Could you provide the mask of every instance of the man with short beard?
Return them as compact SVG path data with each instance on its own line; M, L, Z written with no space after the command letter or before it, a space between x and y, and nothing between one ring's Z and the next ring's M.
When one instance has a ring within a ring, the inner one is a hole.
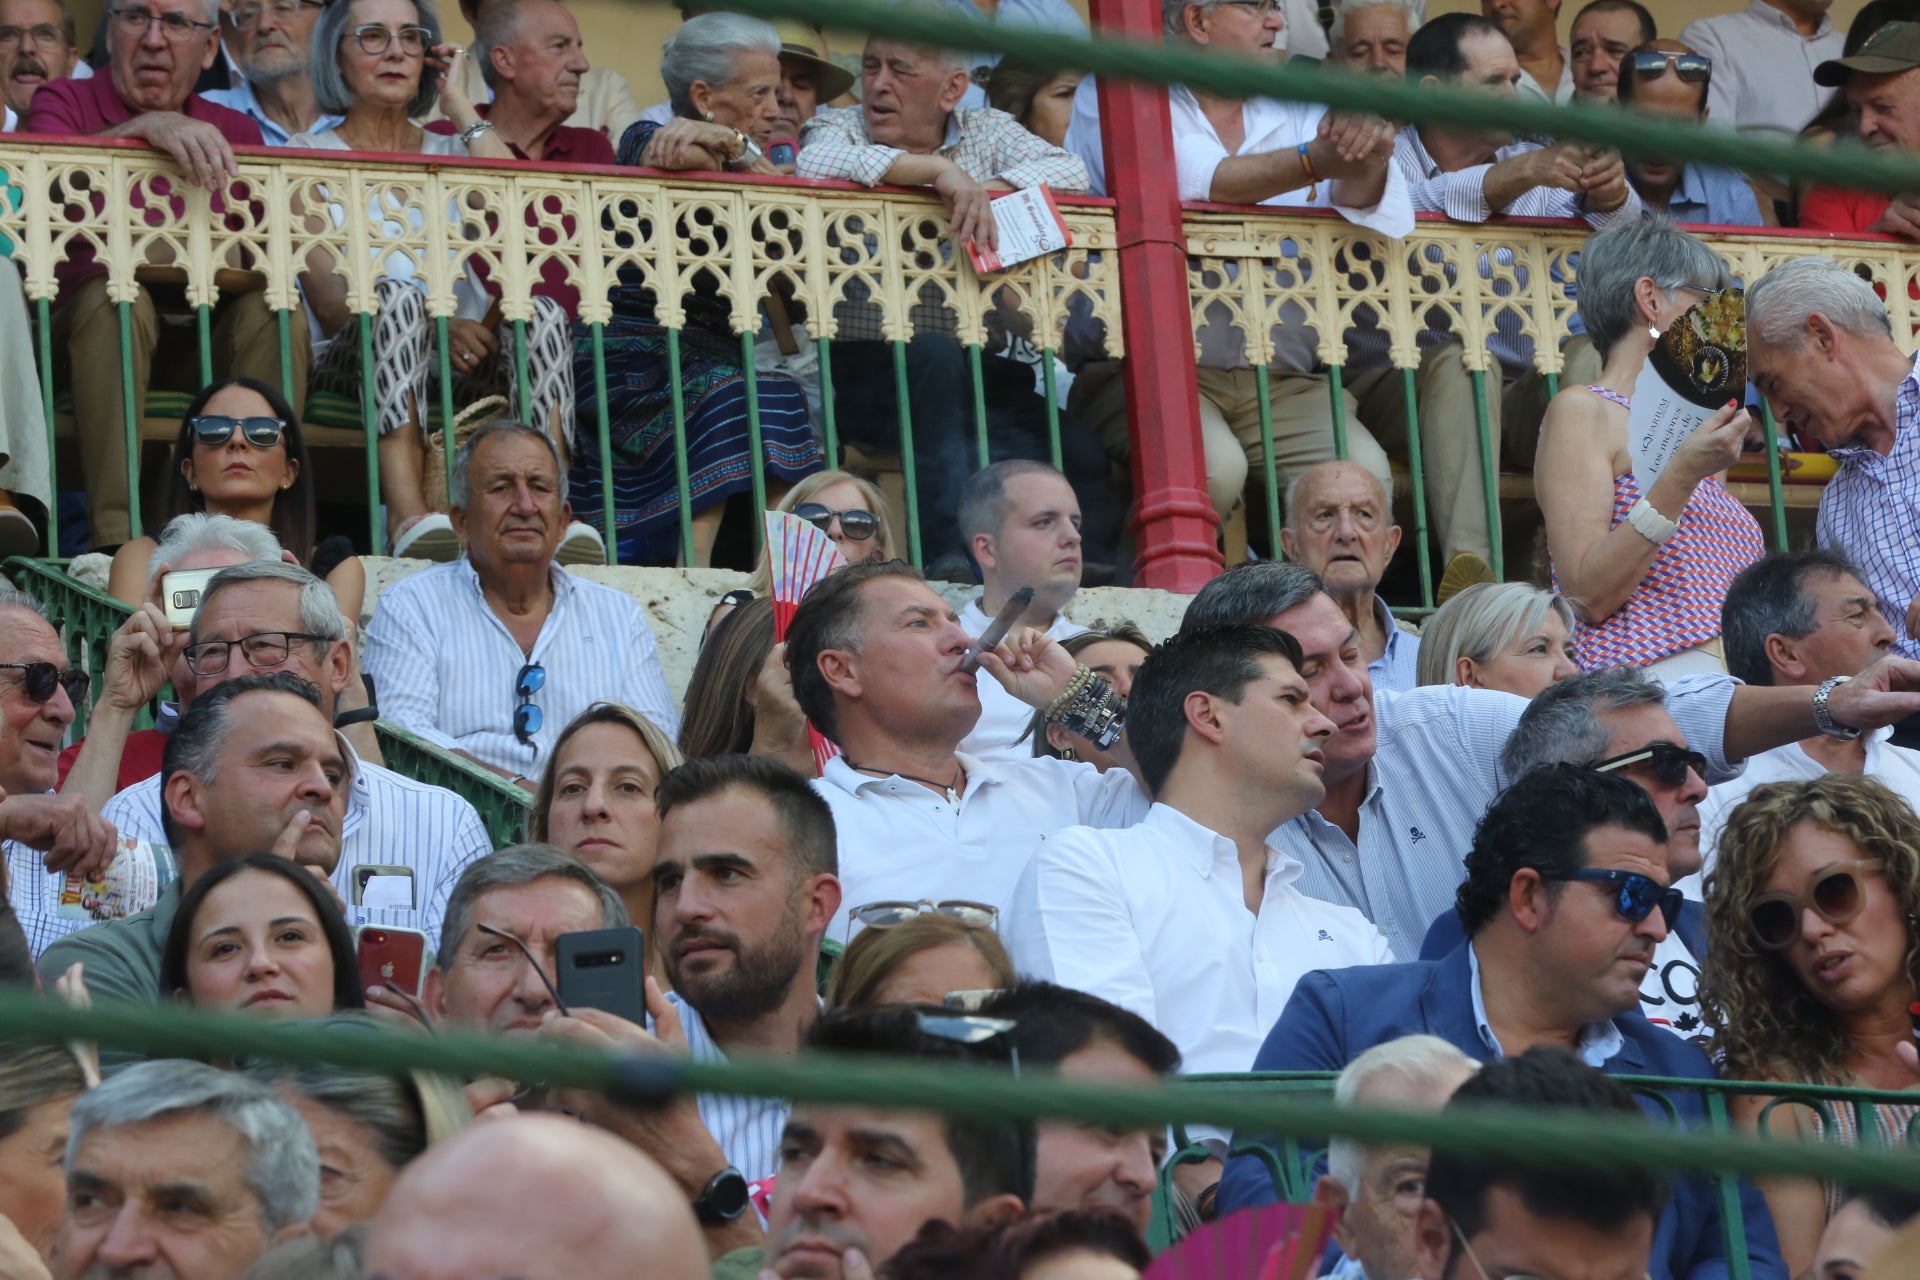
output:
M322 113L316 104L310 72L311 33L323 6L318 0L241 0L223 12L222 21L227 30L226 45L243 76L233 88L210 91L206 98L251 117L259 126L265 143L281 147L293 136L338 125L343 117Z

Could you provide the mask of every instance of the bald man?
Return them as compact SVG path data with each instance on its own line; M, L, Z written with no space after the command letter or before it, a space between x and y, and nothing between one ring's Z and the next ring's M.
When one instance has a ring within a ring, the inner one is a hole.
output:
M1316 465L1298 474L1287 487L1281 543L1285 555L1320 576L1325 590L1354 624L1354 640L1367 664L1374 688L1403 691L1417 686L1418 634L1402 627L1376 591L1400 542L1401 529L1393 522L1391 504L1379 480L1368 469L1350 461L1334 461Z
M700 1230L684 1195L661 1168L632 1145L575 1121L532 1115L487 1122L434 1147L409 1166L393 1188L370 1230L365 1271L392 1280L494 1280L505 1277L563 1276L570 1280L707 1280L710 1263Z

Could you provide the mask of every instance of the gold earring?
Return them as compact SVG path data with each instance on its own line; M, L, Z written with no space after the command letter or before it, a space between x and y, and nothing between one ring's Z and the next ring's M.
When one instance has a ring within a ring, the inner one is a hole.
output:
M1071 761L1077 760L1077 754L1075 749L1069 746L1060 749L1060 758L1064 760Z

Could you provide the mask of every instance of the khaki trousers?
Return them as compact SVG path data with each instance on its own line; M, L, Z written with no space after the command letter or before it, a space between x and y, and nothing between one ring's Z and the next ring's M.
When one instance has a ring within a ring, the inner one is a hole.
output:
M70 298L54 314L53 346L66 355L71 369L74 416L86 487L91 545L95 548L113 547L143 532L130 526L118 309L108 296L106 275L96 275L73 287ZM259 291L223 296L214 309L211 359L217 376L248 377L279 387L282 381L277 322ZM163 346L163 328L151 292L143 285L129 308L133 404L144 407L156 353ZM293 388L282 388L298 412L303 405L311 350L302 317L289 317ZM162 367L169 386L179 382L179 371L188 370L185 389L192 389L199 365L189 336L183 355L167 350ZM167 332L167 348L178 345Z

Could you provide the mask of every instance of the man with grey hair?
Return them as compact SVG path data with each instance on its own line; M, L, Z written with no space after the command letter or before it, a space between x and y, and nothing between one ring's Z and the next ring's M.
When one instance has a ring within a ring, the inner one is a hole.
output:
M244 114L258 125L266 145L283 146L295 135L335 128L345 117L321 111L315 100L310 64L311 45L315 22L324 5L315 0L241 0L229 7L223 5L221 17L232 38L225 44L240 76L233 87L208 91L206 99Z
M1345 1257L1328 1274L1328 1280L1396 1280L1413 1275L1418 1220L1430 1150L1414 1143L1369 1145L1337 1135L1329 1143L1326 1172L1315 1185L1315 1201L1332 1206L1337 1214L1333 1235ZM1334 1104L1338 1107L1385 1107L1413 1111L1437 1111L1481 1065L1452 1044L1434 1035L1414 1034L1374 1045L1346 1066L1335 1081Z
M1324 589L1352 621L1375 689L1404 690L1418 686L1419 633L1398 622L1377 589L1399 544L1402 530L1392 520L1392 503L1376 476L1352 462L1337 461L1320 464L1295 476L1287 486L1281 542L1285 556L1318 576Z
M450 472L451 519L466 553L461 560L424 570L385 589L367 629L365 669L376 680L386 717L445 749L456 751L530 791L561 730L594 702L613 701L632 707L673 737L680 723L643 606L621 591L569 575L555 562L554 552L572 517L566 494L566 469L550 436L520 422L494 422L481 427L461 446Z
M607 67L592 67L580 76L575 112L565 121L566 126L596 130L616 145L628 127L642 118L625 76ZM486 60L470 56L465 69L464 96L477 107L492 100L492 89L485 73ZM482 10L489 7L480 0L460 0L459 11L475 32L475 43L479 41ZM446 118L437 102L421 121L430 123Z
M1382 929L1400 959L1415 958L1429 924L1451 903L1477 823L1510 776L1500 763L1501 750L1529 704L1515 696L1490 690L1427 686L1401 693L1374 690L1352 623L1309 570L1292 563L1264 562L1237 567L1215 578L1194 597L1183 619L1182 630L1234 622L1262 623L1285 630L1300 642L1311 702L1337 726L1324 749L1326 798L1275 833L1273 843L1302 864L1299 888L1310 896L1355 907ZM1890 659L1871 667L1817 708L1809 690L1744 688L1726 676L1687 676L1665 691L1670 713L1719 780L1736 775L1744 757L1822 731L1836 735L1890 724L1920 710L1920 664Z
M300 1114L261 1083L196 1062L160 1059L132 1067L86 1093L73 1106L65 1158L67 1202L52 1260L55 1273L63 1277L167 1276L174 1280L233 1280L272 1246L307 1233L318 1204L321 1168L314 1140Z
M400 775L362 757L344 735L335 734L347 765L340 857L329 869L350 923L401 926L436 932L447 896L463 868L494 846L472 805L453 792ZM302 567L282 562L252 561L222 570L205 588L182 657L196 684L194 703L225 681L266 673L288 672L316 687L327 722L370 729L373 716L364 703L364 684L354 677L347 628L330 587ZM103 810L127 833L157 842L166 842L162 777L154 776L116 794ZM154 690L165 680L165 667L150 653L140 654L140 680ZM387 881L394 895L368 902L365 883L376 872Z
M615 146L601 130L566 123L578 110L582 84L590 68L577 22L560 0L491 0L480 15L473 55L494 98L491 102L475 102L476 110L517 157L556 164L614 164ZM578 312L578 290L566 290L570 297L559 299L572 315ZM433 132L458 133L451 121L439 120L428 126ZM546 274L565 288L565 270L556 264Z
M1841 465L1822 493L1817 520L1818 544L1848 558L1895 629L1894 653L1920 659L1920 519L1911 497L1920 490L1920 364L1894 340L1888 314L1874 287L1836 259L1805 256L1778 265L1747 287L1748 371L1783 431L1819 442Z
M1335 7L1325 62L1330 66L1374 74L1398 77L1405 74L1407 42L1424 20L1425 0L1340 0Z

